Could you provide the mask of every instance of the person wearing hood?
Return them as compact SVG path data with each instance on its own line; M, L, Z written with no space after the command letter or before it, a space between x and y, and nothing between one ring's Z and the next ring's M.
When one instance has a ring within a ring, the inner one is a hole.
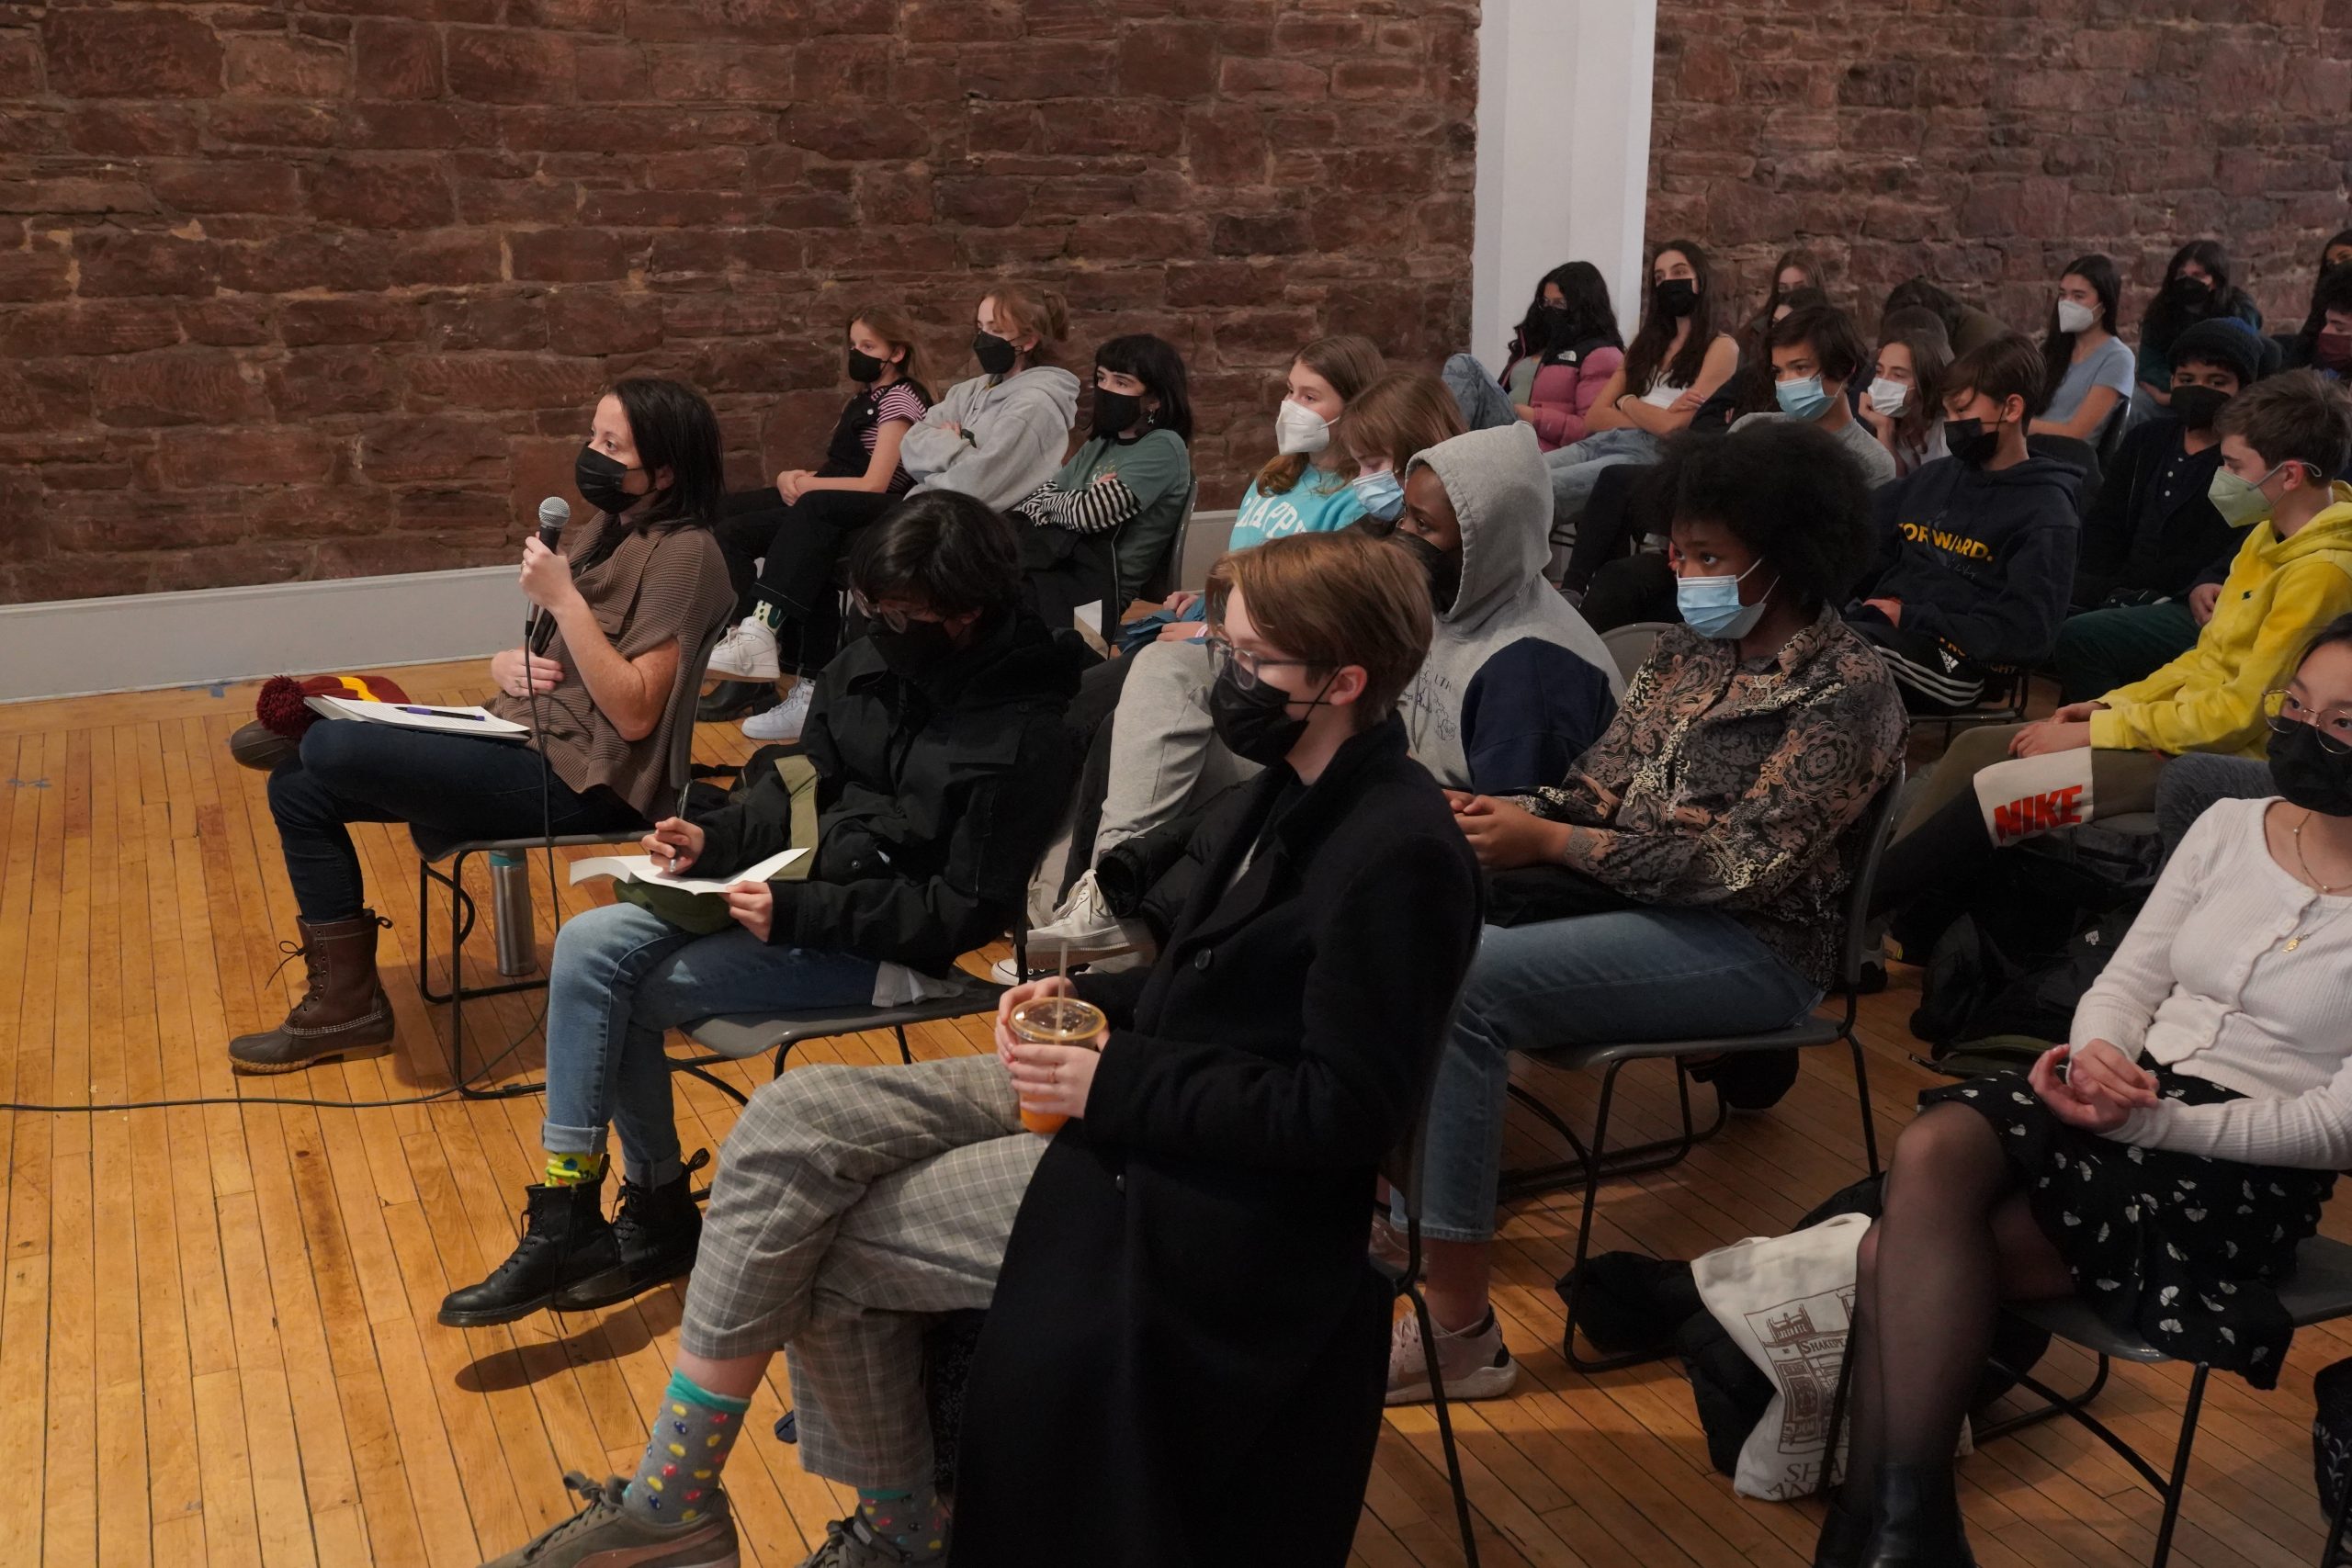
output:
M2068 602L2077 547L2077 468L2030 453L2026 432L2045 397L2042 357L2030 342L2014 334L1963 355L1952 365L1946 389L1948 458L1928 463L1878 495L1875 507L1880 558L1860 603L1848 608L1848 618L1882 651L1916 711L1937 713L1965 709L1979 701L1989 668L2033 664L2050 656Z
M622 902L575 916L560 928L549 973L545 1182L528 1188L525 1235L490 1277L447 1298L439 1321L461 1328L506 1323L540 1310L586 1310L628 1298L693 1269L702 1227L673 1121L664 1030L701 1017L750 1010L892 1004L940 993L958 955L1003 933L1056 825L1075 761L1061 720L1085 656L1081 642L1021 612L1017 545L1010 524L971 497L942 492L909 500L854 543L849 581L876 627L830 663L805 750L817 773L818 837L807 859L772 881L736 883L719 908L643 884L621 884ZM773 771L707 820L662 819L643 844L671 873L719 877L770 858L789 844L791 795ZM769 1094L762 1090L730 1135L711 1215L760 1169L737 1151L756 1147ZM602 1205L608 1126L617 1126L627 1156L618 1214L607 1222Z
M2010 760L2089 748L2093 818L2151 810L2168 759L2190 752L2263 756L2274 704L2311 632L2352 609L2352 486L2330 479L2352 461L2352 393L2306 369L2273 377L2231 400L2217 419L2222 466L2211 481L2211 501L2225 520L2247 529L2211 617L2192 648L2144 679L2066 705L2033 725L1973 728L1955 741L1910 811L1883 868L1876 900L1890 912L1970 884L1996 852L1978 805L1977 775Z
M1057 292L1001 282L979 302L972 350L983 374L956 384L899 442L899 462L915 480L908 495L947 491L967 495L1001 511L1036 491L1059 468L1075 418L1080 382L1075 375L1053 362L1069 330L1066 303ZM743 680L778 680L788 663L800 676L780 704L743 721L743 733L754 741L798 741L818 689L812 674L831 654L831 638L816 631L831 626L835 565L852 536L888 511L899 496L845 491L815 492L816 510L803 504L771 543L756 587L759 611L710 662L711 675Z
M2256 382L2260 359L2256 342L2233 317L2191 324L2171 342L2167 416L2146 420L2125 434L2084 522L2072 600L2078 610L2061 629L2054 659L2064 705L2084 700L2138 679L2195 645L2200 627L2210 619L2240 538L2210 500L2209 487L2222 463L2217 421L2231 400Z
M1431 648L1399 702L1415 756L1448 788L1497 795L1520 795L1559 777L1600 736L1613 715L1623 684L1606 645L1541 575L1549 555L1552 491L1533 429L1516 424L1460 434L1420 452L1408 465L1394 540L1416 558L1428 576L1436 620Z
M1684 624L1665 629L1604 734L1555 784L1520 801L1455 793L1455 817L1489 878L1487 924L1439 1064L1429 1111L1421 1219L1436 1353L1449 1399L1497 1398L1517 1375L1487 1293L1510 1055L1522 1049L1737 1035L1781 1028L1808 1014L1835 977L1849 873L1860 862L1869 807L1900 768L1905 728L1902 701L1885 665L1837 612L1870 556L1868 494L1835 437L1797 421L1771 421L1719 435L1686 435L1668 445L1660 467ZM1731 1104L1759 1109L1783 1093L1797 1073L1795 1051L1736 1055L1699 1069ZM1404 1404L1430 1397L1423 1342L1409 1317L1393 1340L1387 1401Z

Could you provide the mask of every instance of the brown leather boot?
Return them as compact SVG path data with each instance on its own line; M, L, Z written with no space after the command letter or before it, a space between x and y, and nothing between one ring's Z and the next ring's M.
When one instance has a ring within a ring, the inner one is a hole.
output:
M357 918L326 922L297 921L304 941L290 955L303 958L309 975L309 989L277 1029L236 1038L228 1046L233 1071L248 1074L277 1074L297 1070L353 1048L387 1043L394 1036L394 1019L378 976L376 957L379 931L391 923L365 909Z

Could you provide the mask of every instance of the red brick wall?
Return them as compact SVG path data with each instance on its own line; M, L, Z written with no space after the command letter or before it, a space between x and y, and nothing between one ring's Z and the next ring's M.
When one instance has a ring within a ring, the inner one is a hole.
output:
M2059 267L2084 251L2105 251L2125 276L2124 313L2134 325L2172 251L2190 238L2222 238L2276 332L2301 325L2322 240L2352 221L2346 180L2352 146L2352 0L1659 0L1648 233L1653 243L1686 232L1734 265L1744 315L1755 308L1781 248L1802 243L1830 264L1832 296L1873 322L1887 288L1919 270L2020 327L2041 331Z
M1153 329L1180 344L1194 370L1205 501L1227 504L1271 446L1269 380L1298 341L1323 330L1363 330L1395 354L1430 361L1467 336L1476 0L303 0L249 4L60 6L0 15L0 603L505 561L537 499L565 485L594 390L625 372L683 376L718 406L737 484L816 461L841 401L839 317L869 298L907 303L959 378L981 282L999 272L1060 286L1072 299L1076 357L1113 333Z

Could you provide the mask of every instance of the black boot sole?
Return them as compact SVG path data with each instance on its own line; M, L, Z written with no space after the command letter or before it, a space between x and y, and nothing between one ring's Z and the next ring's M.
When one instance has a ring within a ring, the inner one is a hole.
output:
M774 682L727 679L699 701L696 710L697 722L718 722L743 717L775 705L782 700Z
M595 1310L627 1301L691 1274L695 1259L690 1256L675 1266L645 1277L633 1277L626 1267L608 1270L556 1292L550 1301L550 1311L573 1312Z

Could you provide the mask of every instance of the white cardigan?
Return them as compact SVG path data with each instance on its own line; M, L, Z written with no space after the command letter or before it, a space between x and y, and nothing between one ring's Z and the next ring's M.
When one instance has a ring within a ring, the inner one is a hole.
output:
M2123 1051L2239 1092L2244 1100L2193 1107L2170 1100L2133 1113L2111 1136L2121 1142L2261 1165L2332 1170L2352 1166L2352 897L2322 897L2278 864L2269 854L2263 827L2272 798L2219 802L2199 818L2182 841L2146 905L2074 1015L2072 1041L2078 1045L2103 1039Z

